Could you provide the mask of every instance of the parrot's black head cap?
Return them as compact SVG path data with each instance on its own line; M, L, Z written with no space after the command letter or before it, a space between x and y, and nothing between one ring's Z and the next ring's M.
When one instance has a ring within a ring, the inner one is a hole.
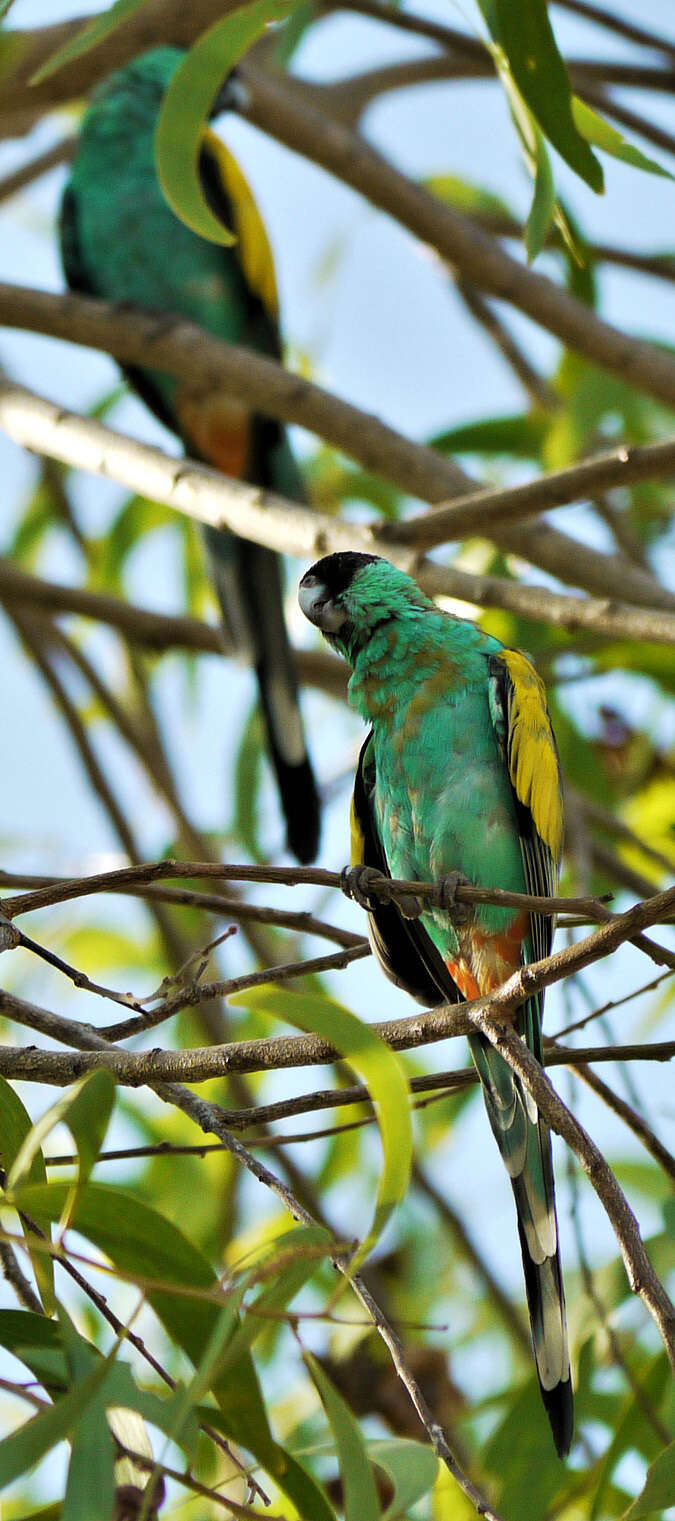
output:
M381 560L378 556L351 551L346 551L327 556L317 561L303 577L299 587L299 604L305 616L320 629L330 642L344 644L349 620L348 610L345 603L345 596L359 572L370 564L376 564Z

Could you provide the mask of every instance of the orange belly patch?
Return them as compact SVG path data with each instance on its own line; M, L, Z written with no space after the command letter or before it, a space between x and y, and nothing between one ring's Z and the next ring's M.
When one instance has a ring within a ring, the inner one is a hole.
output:
M455 960L446 957L446 965L464 998L475 999L491 993L522 965L522 946L529 928L529 915L525 912L518 915L508 930L497 933L485 931L474 923L463 935L463 953Z
M251 441L251 414L241 402L221 394L199 394L184 392L177 397L176 408L183 434L201 457L226 475L239 479L244 477L249 465Z

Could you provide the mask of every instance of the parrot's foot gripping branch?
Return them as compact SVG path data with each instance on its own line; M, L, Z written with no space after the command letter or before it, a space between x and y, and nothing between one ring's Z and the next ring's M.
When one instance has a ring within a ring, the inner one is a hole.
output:
M425 901L428 906L447 911L453 923L458 924L464 923L472 918L474 910L472 904L460 902L457 898L457 888L465 886L474 886L466 876L459 871L452 871L444 876L436 885L433 891Z
M362 864L343 868L341 875L341 888L347 897L354 901L367 912L374 912L382 902L393 901L404 918L411 919L419 918L423 906L413 894L394 895L379 891L390 879L377 869Z

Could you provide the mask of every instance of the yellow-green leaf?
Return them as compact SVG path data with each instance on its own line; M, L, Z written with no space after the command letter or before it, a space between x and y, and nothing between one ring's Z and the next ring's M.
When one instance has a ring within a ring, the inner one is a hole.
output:
M574 119L579 131L585 139L599 149L631 166L661 177L674 178L664 167L626 140L624 136L586 103L574 95L572 99L572 108Z
M347 1405L315 1357L307 1351L304 1355L305 1363L318 1391L334 1437L343 1490L344 1515L345 1521L379 1521L381 1511L376 1486L365 1443L359 1426Z
M202 34L178 68L167 91L156 130L155 145L159 178L166 198L177 215L201 236L216 243L233 244L235 236L215 216L205 199L199 176L199 160L204 124L212 108L219 89L237 62L260 35L269 22L282 20L293 8L293 0L256 0L218 21Z
M624 1514L623 1521L636 1521L640 1518L651 1516L660 1511L671 1506L675 1492L675 1441L661 1453L649 1467L644 1486L640 1494Z
M5 1173L9 1173L33 1128L31 1118L17 1093L4 1077L0 1077L0 1163ZM47 1313L51 1314L54 1308L54 1281L53 1262L45 1252L31 1252L31 1262L42 1301ZM39 1144L33 1151L28 1169L28 1177L32 1183L45 1183L47 1175L43 1156ZM35 1215L35 1224L47 1234L49 1230L49 1220ZM34 1235L23 1219L22 1225L29 1249Z
M8 1192L12 1192L24 1181L33 1179L33 1163L47 1135L60 1123L65 1123L73 1136L79 1160L78 1187L87 1181L96 1162L106 1133L114 1101L115 1081L107 1069L98 1069L73 1083L33 1126L24 1139L10 1169L7 1181Z
M266 987L245 991L232 997L231 1003L274 1015L307 1032L315 1033L331 1042L368 1088L375 1107L383 1149L383 1163L372 1224L357 1255L357 1262L361 1262L376 1242L394 1210L406 1193L412 1158L412 1131L407 1081L403 1067L397 1056L370 1027L337 1002L321 994L300 994L286 990Z
M30 79L30 84L35 85L40 83L65 65L70 63L100 43L135 11L147 0L115 0L114 4L102 14L89 21L72 37L46 60Z

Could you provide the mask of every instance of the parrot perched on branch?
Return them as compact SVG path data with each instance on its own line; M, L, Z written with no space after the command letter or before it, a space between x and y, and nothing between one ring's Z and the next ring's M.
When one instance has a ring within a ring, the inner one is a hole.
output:
M484 904L445 910L427 905L417 917L405 917L396 905L367 895L368 867L394 878L424 881L441 879L535 895L555 894L564 829L557 753L542 683L526 656L503 646L472 623L440 611L409 576L377 556L346 551L319 560L300 582L301 610L352 667L349 699L371 726L359 756L352 808L352 880L356 896L368 910L371 940L377 958L388 977L426 1005L477 998L493 991L521 966L550 954L553 919L533 912ZM489 1041L478 1032L469 1038L492 1129L509 1174L515 1198L536 1368L558 1455L568 1454L573 1430L573 1408L549 1131L524 1087ZM517 1031L540 1061L543 993L525 1002L513 1019Z
M270 245L249 187L227 148L206 128L198 168L210 210L237 236L231 247L207 241L178 219L163 195L154 162L154 136L163 99L183 55L178 48L158 47L109 77L97 92L84 115L77 151L62 203L60 231L63 264L69 286L78 292L188 318L218 338L245 345L280 360L281 356L276 282ZM206 537L223 618L235 648L247 655L256 672L267 741L286 821L289 847L302 863L314 858L319 843L319 798L303 734L294 664L284 620L279 556L268 549L209 528ZM284 428L277 421L251 412L235 395L204 390L154 370L129 365L124 374L160 421L179 437L188 453L231 475L302 501L303 485Z

